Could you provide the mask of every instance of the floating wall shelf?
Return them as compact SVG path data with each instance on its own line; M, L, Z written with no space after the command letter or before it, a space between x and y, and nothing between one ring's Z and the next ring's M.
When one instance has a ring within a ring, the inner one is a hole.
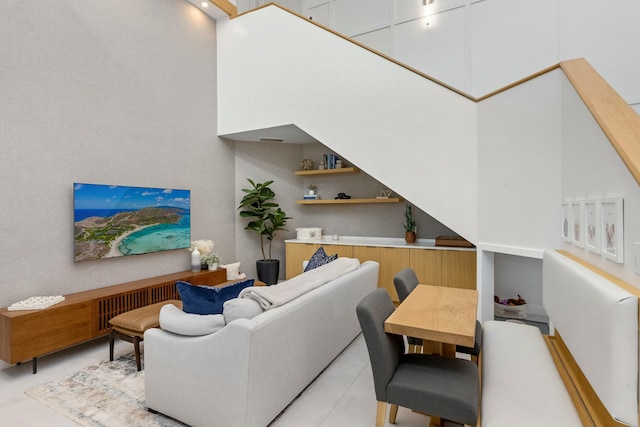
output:
M335 174L352 173L356 173L360 172L360 169L353 167L343 167L345 168L333 169L312 170L308 170L294 171L295 175L324 175Z
M296 200L296 204L314 205L323 204L364 204L387 203L398 203L403 202L403 198L369 198L367 199L347 199L309 200Z

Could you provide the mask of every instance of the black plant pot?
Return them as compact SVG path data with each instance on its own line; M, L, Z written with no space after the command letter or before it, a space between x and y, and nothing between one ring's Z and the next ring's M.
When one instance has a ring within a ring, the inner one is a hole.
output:
M279 269L279 260L256 260L256 267L258 279L268 285L272 285L278 283Z

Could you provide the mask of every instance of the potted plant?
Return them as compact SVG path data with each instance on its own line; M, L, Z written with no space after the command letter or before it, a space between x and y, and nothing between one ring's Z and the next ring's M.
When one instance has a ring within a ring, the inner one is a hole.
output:
M218 267L221 260L218 254L213 252L211 252L201 258L202 263L207 265L209 271L210 270L217 270Z
M406 203L404 217L404 221L403 225L405 229L405 241L408 243L415 243L416 239L416 235L415 231L416 225L412 215L412 207L410 203Z
M247 179L253 188L241 189L245 194L238 208L240 217L251 219L244 229L252 231L259 235L263 260L256 260L256 269L259 280L269 285L277 283L279 272L279 260L272 258L272 242L277 232L282 230L287 231L285 227L287 220L292 218L286 216L286 213L274 202L275 194L269 186L273 183L273 180L262 183L255 183L252 179ZM265 237L268 243L268 251L265 253Z

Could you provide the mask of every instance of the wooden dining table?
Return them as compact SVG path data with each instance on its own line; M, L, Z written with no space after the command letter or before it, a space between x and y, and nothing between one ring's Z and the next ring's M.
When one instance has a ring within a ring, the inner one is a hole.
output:
M430 348L432 352L438 352L444 356L455 357L455 345L470 347L474 346L478 296L477 290L427 285L419 284L385 321L384 328L386 332L418 338L425 340L425 348Z

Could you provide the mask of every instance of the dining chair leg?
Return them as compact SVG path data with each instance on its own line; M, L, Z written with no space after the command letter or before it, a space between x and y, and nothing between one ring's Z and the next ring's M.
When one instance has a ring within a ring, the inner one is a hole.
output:
M398 410L398 405L396 404L391 404L389 418L389 423L391 424L395 424Z
M377 404L376 423L376 427L384 427L385 423L386 413L387 403L385 402L378 401Z

